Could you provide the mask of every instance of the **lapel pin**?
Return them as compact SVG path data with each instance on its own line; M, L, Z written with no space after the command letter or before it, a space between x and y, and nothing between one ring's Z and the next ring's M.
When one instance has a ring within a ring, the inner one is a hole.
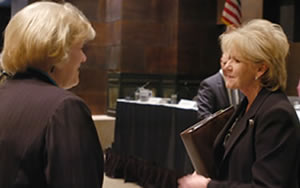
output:
M254 120L253 119L249 119L249 125L252 129L254 126Z

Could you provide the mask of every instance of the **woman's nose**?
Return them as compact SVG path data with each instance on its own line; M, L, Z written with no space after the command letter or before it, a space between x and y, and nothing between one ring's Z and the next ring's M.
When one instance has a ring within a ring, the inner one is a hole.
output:
M231 60L229 60L224 64L223 69L226 70L231 71L232 69L232 65Z

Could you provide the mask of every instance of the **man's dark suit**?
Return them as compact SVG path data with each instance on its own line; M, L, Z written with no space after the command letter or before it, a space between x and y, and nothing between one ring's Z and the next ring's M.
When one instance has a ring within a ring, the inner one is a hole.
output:
M208 184L208 188L235 187L251 188L256 187L285 188L298 188L297 182L299 162L300 158L299 153L299 121L293 107L284 93L280 91L271 92L266 89L262 89L259 93L249 110L238 120L232 133L224 146L224 139L236 118L245 112L247 105L246 97L242 102L224 128L217 137L214 144L214 154L217 176Z
M196 99L198 107L198 119L200 120L221 109L225 109L226 107L230 106L230 104L227 91L223 77L221 73L217 71L217 73L203 80L200 84L200 85Z

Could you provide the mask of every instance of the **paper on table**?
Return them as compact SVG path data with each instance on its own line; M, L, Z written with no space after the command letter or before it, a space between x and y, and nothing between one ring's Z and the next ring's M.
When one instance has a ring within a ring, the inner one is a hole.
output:
M182 107L183 108L193 108L197 107L197 105L196 101L189 100L183 99L181 99L178 104L178 106Z

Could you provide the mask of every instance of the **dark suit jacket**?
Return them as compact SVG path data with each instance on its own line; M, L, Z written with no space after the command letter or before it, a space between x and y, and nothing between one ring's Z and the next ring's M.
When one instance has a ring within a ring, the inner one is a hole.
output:
M50 78L39 72L31 69L29 72L16 75L13 79L8 80L5 84L0 86L0 179L0 188L7 188L19 187L26 188L88 188L98 188L102 187L103 175L103 158L102 151L97 134L89 109L81 99L73 94L54 85Z
M227 91L224 80L220 72L217 72L217 73L203 80L200 84L196 98L197 103L198 107L198 119L200 120L205 118L219 110L230 106L230 104Z
M262 89L259 93L249 110L238 120L234 129L225 147L223 145L224 138L228 130L239 115L244 112L248 101L244 99L224 128L217 137L214 144L214 155L216 166L216 178L209 183L208 188L238 187L249 188L257 187L280 188L297 188L299 160L299 121L293 107L284 93L280 91L271 92L266 89Z

